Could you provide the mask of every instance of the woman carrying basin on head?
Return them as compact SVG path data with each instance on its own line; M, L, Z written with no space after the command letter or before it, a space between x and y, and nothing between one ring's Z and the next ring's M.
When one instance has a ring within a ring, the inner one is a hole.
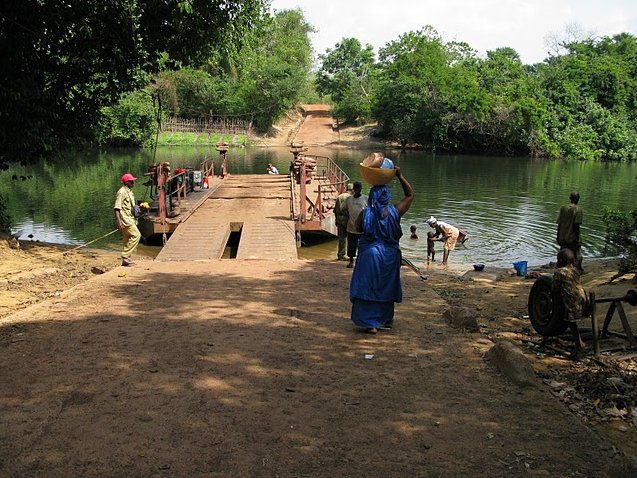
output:
M402 302L402 288L400 278L401 255L399 240L402 235L400 219L407 211L413 202L414 192L408 181L403 177L399 168L395 168L392 162L381 153L372 153L361 164L361 173L367 182L374 185L369 192L367 206L361 215L363 233L359 241L358 258L352 277L350 288L350 299L352 303L351 319L357 326L365 328L368 332L376 333L379 328L391 328L394 316L394 302ZM385 184L395 176L399 179L405 197L395 204L391 204L391 193Z

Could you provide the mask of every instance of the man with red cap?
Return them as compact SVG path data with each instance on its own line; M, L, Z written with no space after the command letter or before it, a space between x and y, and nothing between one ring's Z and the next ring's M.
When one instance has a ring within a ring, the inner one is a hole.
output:
M140 232L137 227L137 219L133 213L133 206L136 204L132 188L136 179L131 173L125 173L121 179L123 185L117 192L114 207L116 222L118 228L122 233L123 239L122 262L122 266L132 266L135 264L131 257L139 243L141 236Z

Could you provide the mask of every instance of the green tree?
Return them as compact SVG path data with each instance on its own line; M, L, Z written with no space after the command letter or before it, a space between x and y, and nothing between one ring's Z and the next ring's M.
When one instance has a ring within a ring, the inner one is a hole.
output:
M564 45L567 50L565 55L551 58L536 70L543 94L549 100L549 119L540 130L540 136L546 141L537 145L551 156L561 156L583 159L629 160L637 158L637 124L635 112L637 93L637 38L627 33L614 36L569 43Z
M329 95L335 103L333 114L347 121L358 120L362 122L368 120L371 112L371 101L375 64L373 47L368 44L363 48L359 40L352 38L344 38L341 42L337 43L334 49L328 49L325 54L319 55L320 66L315 80L317 91L320 95Z
M0 96L0 116L3 126L0 132L0 166L16 160L28 161L60 145L92 138L92 125L96 122L100 109L117 101L120 95L147 83L149 74L169 65L201 64L214 49L233 48L262 18L267 0L170 0L158 1L136 0L21 0L4 2L0 11L0 48L3 60Z
M263 24L260 30L252 32L249 43L239 53L236 65L235 89L237 113L252 118L255 127L261 131L267 131L278 118L297 103L309 80L312 58L312 49L309 35L314 29L307 23L300 9L278 11L271 20Z
M378 85L372 110L384 134L397 137L402 143L415 142L432 148L449 146L448 125L444 115L448 112L449 99L451 94L451 62L457 60L456 51L452 52L448 50L438 33L430 26L421 30L404 34L396 41L391 42L379 51L380 71L378 75ZM409 137L401 136L408 133Z
M198 118L206 115L210 109L214 109L216 94L213 77L204 70L187 67L174 71L166 71L159 74L157 78L161 78L162 90L166 88L165 84L170 84L169 90L173 88L176 96L174 101L162 103L165 111L169 114L186 118Z
M123 146L143 146L150 143L157 126L156 120L157 110L152 97L152 93L149 89L145 89L123 94L115 105L104 107L101 112L101 120L96 128L96 141L100 144Z

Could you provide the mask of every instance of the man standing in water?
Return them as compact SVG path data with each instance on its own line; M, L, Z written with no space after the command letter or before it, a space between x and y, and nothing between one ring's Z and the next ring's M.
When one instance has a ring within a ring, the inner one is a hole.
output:
M135 200L132 188L136 179L132 174L126 173L121 177L122 187L117 191L114 208L117 227L122 233L123 238L122 261L122 266L132 266L135 264L132 259L132 255L139 243L141 236L140 232L137 227L137 220L133 212L133 207L135 204Z
M570 203L561 207L557 221L558 226L557 231L557 242L562 249L565 248L572 250L575 256L575 265L580 272L582 272L581 235L580 228L582 223L583 213L581 208L578 204L581 195L576 191L570 192Z

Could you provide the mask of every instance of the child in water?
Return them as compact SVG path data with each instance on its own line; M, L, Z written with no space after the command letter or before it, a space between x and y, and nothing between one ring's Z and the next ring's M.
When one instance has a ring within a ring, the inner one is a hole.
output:
M415 225L411 225L413 226L410 226L411 235L410 238L413 239L418 239L418 235L416 233L417 228Z
M427 262L431 262L429 261L435 262L435 233L433 232L428 232L427 235Z

